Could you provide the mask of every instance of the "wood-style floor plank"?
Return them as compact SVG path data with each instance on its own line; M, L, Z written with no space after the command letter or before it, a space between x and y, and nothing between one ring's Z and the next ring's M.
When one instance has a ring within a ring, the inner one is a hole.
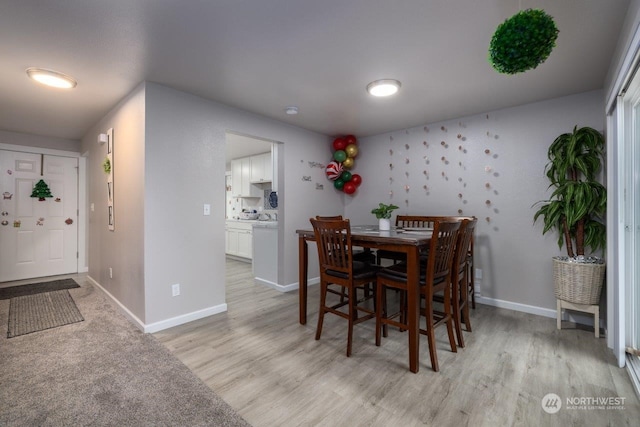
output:
M420 425L463 426L530 425L633 426L640 417L640 405L625 371L616 366L615 360L604 339L595 339L592 332L576 329L557 330L554 319L480 305L472 313L473 334L465 332L466 348L450 353L444 327L437 331L440 372L431 371L426 339L421 339L421 361L419 374L409 373L406 334L392 328L380 347L374 345L375 321L369 321L355 326L352 358L346 358L346 320L326 315L322 338L318 342L314 339L317 316L318 286L310 287L308 325L298 324L298 296L296 292L283 294L254 282L250 264L229 260L227 264L227 312L154 334L178 358L254 426L415 426ZM541 400L547 393L556 393L564 402L571 397L625 397L624 409L561 409L557 414L548 414L542 410Z

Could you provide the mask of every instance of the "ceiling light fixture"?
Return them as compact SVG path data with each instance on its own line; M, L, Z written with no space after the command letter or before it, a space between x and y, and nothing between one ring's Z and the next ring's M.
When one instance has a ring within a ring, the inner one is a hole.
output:
M71 77L62 73L52 70L34 67L29 67L26 72L30 78L40 83L51 87L69 89L74 88L78 83Z
M288 107L286 107L285 110L286 114L291 115L297 115L298 113L298 107L292 106Z
M401 84L398 80L390 79L382 79L371 82L367 86L367 92L372 95L378 97L384 97L392 95L396 93L400 89Z

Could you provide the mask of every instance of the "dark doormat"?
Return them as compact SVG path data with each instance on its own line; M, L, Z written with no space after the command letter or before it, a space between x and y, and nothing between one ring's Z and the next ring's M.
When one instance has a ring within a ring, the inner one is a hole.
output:
M10 299L16 297L60 290L76 288L81 287L72 279L62 279L46 282L41 282L32 284L13 286L12 287L0 288L0 300Z
M10 300L7 337L10 338L35 332L83 321L84 320L68 290L61 290L59 291L47 292L17 297Z

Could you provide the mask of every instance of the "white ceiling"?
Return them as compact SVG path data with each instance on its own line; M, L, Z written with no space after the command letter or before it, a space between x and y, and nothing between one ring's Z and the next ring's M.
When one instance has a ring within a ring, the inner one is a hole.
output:
M155 82L328 135L353 134L360 137L570 94L602 88L629 0L386 0L179 0L0 0L0 130L78 139L141 81ZM560 32L556 47L547 61L534 70L514 76L497 74L486 61L488 44L496 27L521 8L543 8L555 19ZM26 78L25 69L32 66L50 68L75 76L79 85L72 91L45 89ZM371 80L394 77L402 82L402 90L392 98L374 100L364 89ZM299 106L300 114L288 117L283 110L289 105Z

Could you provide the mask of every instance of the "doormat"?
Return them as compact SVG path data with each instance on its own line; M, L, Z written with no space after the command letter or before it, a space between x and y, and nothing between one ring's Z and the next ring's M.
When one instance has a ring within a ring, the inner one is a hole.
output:
M7 337L10 338L74 323L80 322L84 320L68 290L58 290L60 291L47 292L11 298L10 302Z
M0 300L10 299L16 297L60 290L76 288L81 287L72 279L62 279L46 282L42 282L24 285L12 286L13 287L0 288Z

